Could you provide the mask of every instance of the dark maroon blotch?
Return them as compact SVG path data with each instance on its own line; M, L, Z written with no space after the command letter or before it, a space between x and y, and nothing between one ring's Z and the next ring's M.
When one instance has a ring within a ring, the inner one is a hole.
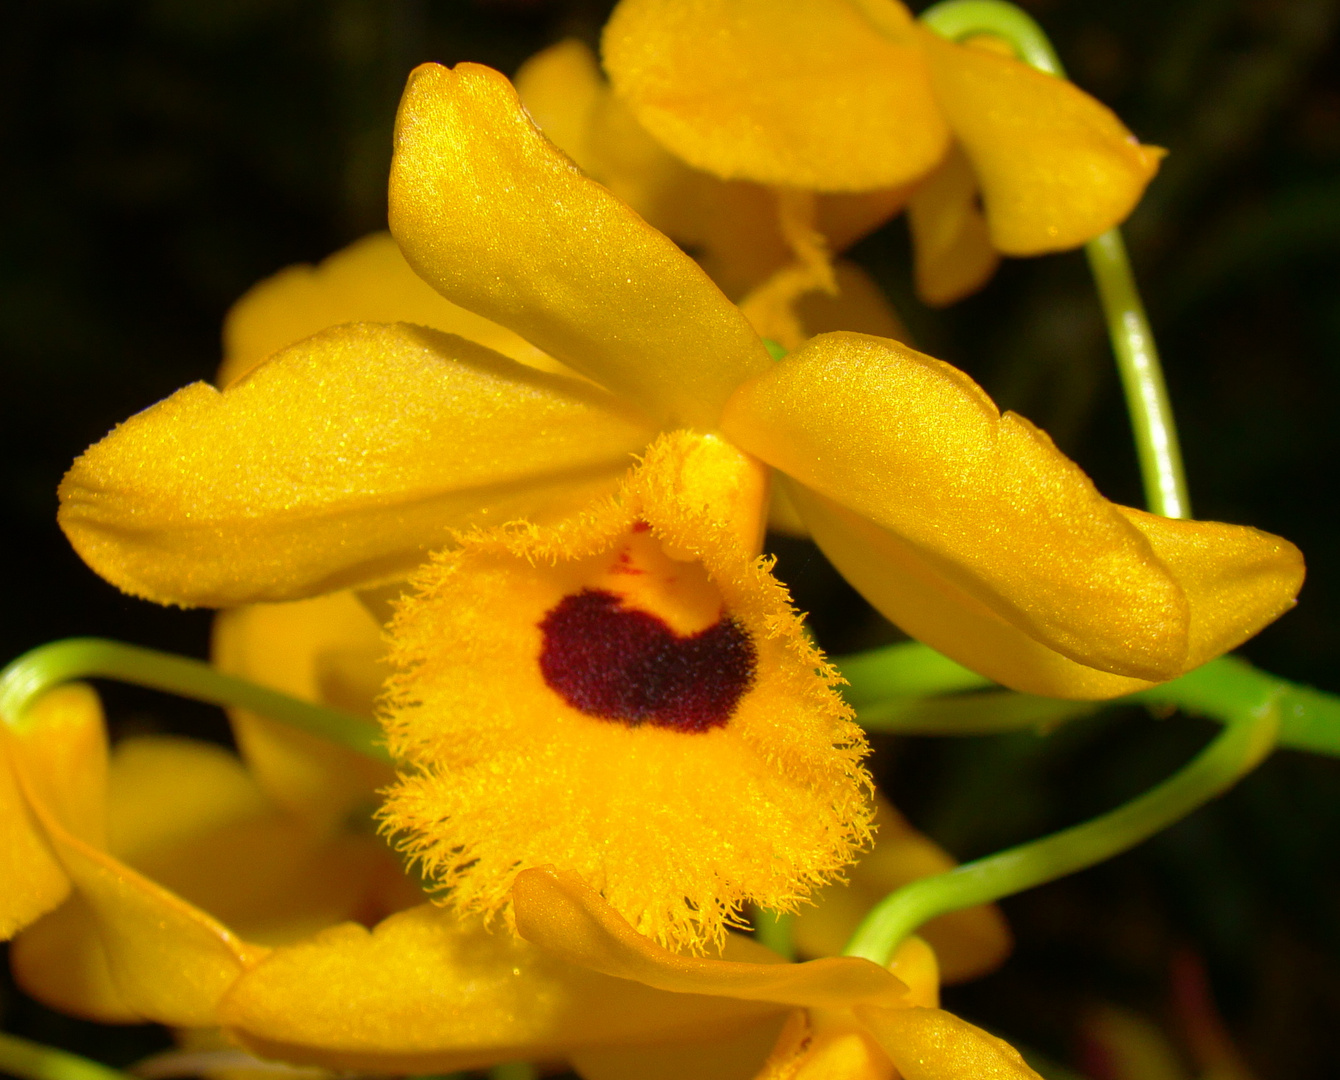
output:
M587 589L566 597L547 613L539 625L545 638L539 661L546 683L569 704L585 714L637 726L646 723L687 732L702 732L727 724L740 698L753 682L757 659L755 647L741 624L727 616L700 632L686 637L675 634L663 620L647 612L623 607L620 596L604 590Z

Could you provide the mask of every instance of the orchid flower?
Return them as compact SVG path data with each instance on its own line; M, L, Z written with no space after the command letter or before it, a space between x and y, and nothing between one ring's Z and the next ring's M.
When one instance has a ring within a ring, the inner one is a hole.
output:
M452 304L504 327L576 374L540 370L457 336L415 326L362 324L326 330L271 357L222 391L197 383L128 421L79 459L62 485L61 525L87 563L121 589L162 602L233 606L413 579L395 621L387 732L404 768L382 819L436 876L461 914L506 912L513 883L524 867L550 861L587 877L639 931L677 948L717 942L740 902L785 909L852 858L868 833L861 737L782 591L758 557L769 482L783 484L821 547L871 603L914 636L1007 686L1060 697L1107 698L1172 678L1236 645L1291 606L1303 569L1292 544L1246 527L1165 519L1111 504L1032 424L997 408L962 372L886 338L824 333L776 363L741 314L682 251L570 163L532 124L505 78L480 66L423 67L413 74L398 116L390 225L409 265ZM710 854L688 867L679 849ZM770 865L772 846L794 861Z
M1162 150L1140 145L1110 110L1065 80L1036 71L988 36L957 44L935 35L896 0L806 0L781 6L760 0L620 0L605 28L601 49L615 104L609 106L572 45L539 61L549 70L524 72L530 105L542 119L552 116L555 139L683 241L706 245L709 257L719 261L733 229L739 241L727 279L749 278L750 261L775 268L786 237L803 233L807 221L795 207L807 206L808 226L837 251L906 206L914 242L918 291L929 304L948 304L984 285L1003 255L1023 256L1076 248L1126 218L1155 172ZM784 192L781 217L770 223L756 184ZM790 245L813 264L815 246Z

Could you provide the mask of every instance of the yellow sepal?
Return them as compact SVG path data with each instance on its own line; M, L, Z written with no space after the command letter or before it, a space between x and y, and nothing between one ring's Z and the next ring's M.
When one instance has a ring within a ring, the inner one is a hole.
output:
M650 428L625 406L583 380L537 371L458 337L407 325L352 324L323 332L279 353L223 392L196 383L128 420L77 460L62 483L59 521L77 551L100 574L126 591L164 603L218 606L291 599L401 576L449 538L452 527L549 511L570 512L611 485L650 436Z
M454 69L425 64L413 72L400 105L390 185L391 228L412 267L448 299L513 330L554 357L636 403L657 418L711 427L732 387L748 375L765 369L771 361L744 319L693 261L599 184L582 175L534 126L506 78L491 69L465 63Z
M236 1039L263 1056L365 1072L418 1074L484 1066L502 1061L545 1059L584 1047L724 1036L774 1011L776 1006L695 994L671 994L571 965L500 928L490 934L475 920L462 921L434 905L423 905L388 918L370 931L353 923L331 928L302 943L274 950L264 962L238 980L220 1008L220 1020Z
M986 220L977 202L978 186L970 165L960 149L955 146L942 165L919 186L908 203L908 221L913 241L915 284L918 297L932 307L949 305L981 288L995 272L1001 258L992 244Z
M622 0L604 28L602 55L615 90L646 129L685 162L721 177L833 192L893 187L923 175L944 155L949 132L932 95L928 73L913 34L911 14L894 0L873 0L883 25L880 29L855 6L833 0L791 0L783 5L763 0Z
M903 1080L961 1080L967 1076L984 1080L1041 1080L1037 1073L1027 1065L1017 1051L1006 1042L943 1010L927 1008L887 1009L858 1005L856 1015L892 1060Z
M1070 82L1039 71L1018 60L989 49L951 43L923 27L916 28L928 63L937 101L972 166L981 189L992 241L996 250L1009 255L1030 255L1076 247L1124 220L1137 203L1165 151L1140 144L1109 109Z
M389 232L378 232L362 238L314 265L293 265L254 285L230 308L223 325L224 358L215 381L224 388L276 352L330 327L357 322L390 323L405 322L455 334L540 370L559 370L562 366L511 331L447 301L412 271Z

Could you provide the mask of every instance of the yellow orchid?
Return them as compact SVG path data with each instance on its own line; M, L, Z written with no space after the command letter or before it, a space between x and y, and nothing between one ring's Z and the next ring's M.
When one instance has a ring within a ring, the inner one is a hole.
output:
M838 248L907 205L914 242L918 291L928 303L947 304L977 289L992 275L1001 255L1032 255L1077 247L1125 219L1155 172L1162 150L1139 145L1112 112L1068 82L1042 73L1002 52L991 38L953 44L927 29L897 0L808 0L782 5L756 0L620 0L603 32L602 53L615 96L629 119L609 121L597 108L583 131L570 121L555 138L637 191L656 209L691 187L640 145L652 141L695 170L735 185L714 190L719 204L744 181L846 201L848 229L827 230L810 216ZM572 57L566 57L567 79L557 68L545 87L582 87ZM712 214L679 195L694 223L711 222Z
M19 984L49 1005L106 1023L150 1019L184 1028L214 1027L259 1055L332 1068L397 1074L464 1068L517 1059L569 1058L587 1079L644 1077L672 1066L706 1077L751 1077L762 1067L784 1021L792 1016L773 1056L796 1056L796 1027L822 1027L816 1045L861 1043L880 1070L849 1075L890 1075L885 1054L901 1067L933 1042L947 1043L934 1062L1006 1061L1007 1075L1032 1076L1000 1042L935 1008L935 957L917 940L902 949L889 971L854 957L790 965L746 938L730 935L724 960L694 959L666 952L638 934L577 876L533 868L517 878L514 907L520 936L494 932L421 901L371 836L323 841L271 803L227 751L190 740L158 737L127 739L108 757L100 706L89 688L74 683L40 697L18 727L0 729L0 858L7 888L0 895L0 930L17 934L10 955Z
M401 103L391 187L392 229L410 266L452 304L509 330L577 374L539 370L458 336L416 326L360 324L327 330L276 354L220 391L198 383L131 419L79 459L62 485L61 523L86 562L122 589L166 603L227 605L290 600L416 576L396 619L388 734L405 767L384 818L452 891L446 901L479 913L505 910L517 872L546 861L581 872L644 934L688 947L718 940L740 901L784 909L851 858L867 833L860 736L759 552L770 465L828 556L881 611L919 638L1010 687L1059 696L1105 698L1173 677L1237 644L1290 606L1303 570L1292 544L1245 527L1164 519L1109 504L1039 430L996 407L963 373L888 339L850 333L822 334L776 364L746 321L684 253L566 159L535 129L506 79L484 67L418 68ZM619 481L633 453L643 465Z

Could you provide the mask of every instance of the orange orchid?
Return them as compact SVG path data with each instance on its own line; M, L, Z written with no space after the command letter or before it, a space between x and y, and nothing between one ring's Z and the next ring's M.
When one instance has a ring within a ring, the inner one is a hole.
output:
M1126 218L1153 175L1163 151L1140 145L1108 109L1070 83L1024 65L989 37L954 44L929 31L897 0L806 0L781 7L760 0L620 0L605 29L601 51L613 87L603 85L590 52L571 41L534 58L517 76L524 98L546 132L581 165L673 237L702 254L705 264L733 297L743 295L780 271L787 280L770 284L772 295L835 286L825 272L827 252L841 250L906 206L913 235L918 292L930 304L949 304L985 284L1003 254L1019 256L1076 248Z
M62 525L87 562L120 587L158 601L233 606L413 580L395 621L387 732L403 767L382 819L437 878L462 914L505 912L517 874L543 862L578 871L644 934L689 949L719 940L740 902L785 909L853 857L868 829L861 737L759 551L768 483L778 477L823 549L880 610L935 647L1009 686L1058 696L1108 697L1175 676L1233 646L1288 608L1301 580L1301 558L1289 543L1241 526L1167 520L1113 505L1028 421L999 411L963 373L886 338L823 334L776 364L743 317L678 248L576 168L535 130L506 79L480 66L416 71L401 106L391 187L392 229L410 267L451 303L510 331L571 371L543 371L451 333L400 324L335 327L280 351L220 391L196 384L128 421L77 461L62 487ZM634 453L643 465L620 479Z

